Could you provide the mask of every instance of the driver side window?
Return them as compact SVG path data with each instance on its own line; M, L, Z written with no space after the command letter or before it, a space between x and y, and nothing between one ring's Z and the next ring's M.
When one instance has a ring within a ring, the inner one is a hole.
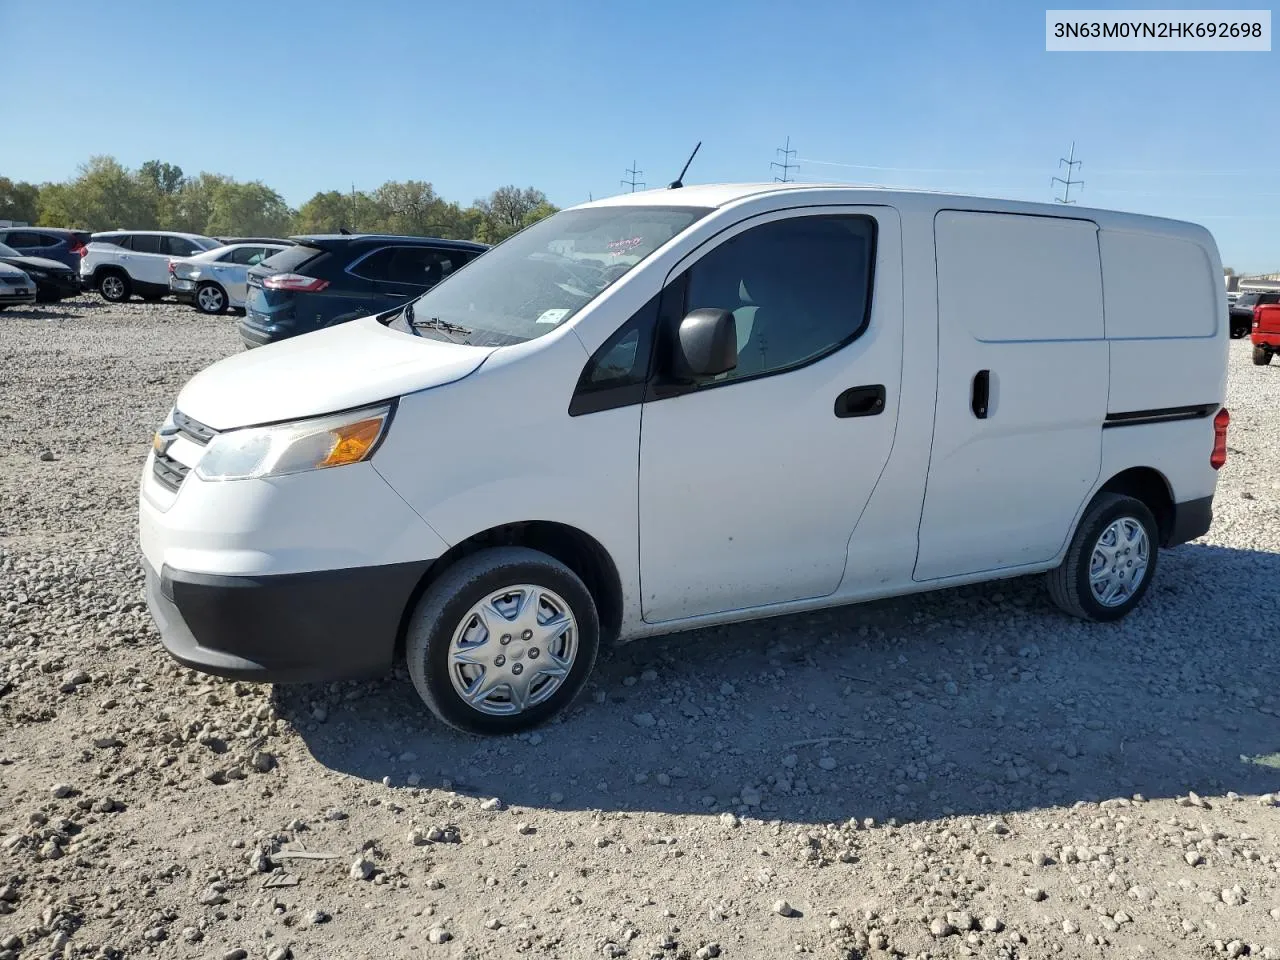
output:
M812 215L774 221L742 232L709 252L688 270L685 313L704 307L729 311L735 318L739 356L737 367L709 381L713 383L781 372L818 360L859 336L868 321L873 262L874 221L864 216Z

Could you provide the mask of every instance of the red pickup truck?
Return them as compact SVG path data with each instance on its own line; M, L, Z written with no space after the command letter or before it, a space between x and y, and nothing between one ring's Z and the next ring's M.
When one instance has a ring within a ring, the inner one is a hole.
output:
M1253 344L1253 361L1255 365L1266 365L1270 363L1273 355L1280 352L1280 303L1258 305L1254 308L1251 332L1251 340Z

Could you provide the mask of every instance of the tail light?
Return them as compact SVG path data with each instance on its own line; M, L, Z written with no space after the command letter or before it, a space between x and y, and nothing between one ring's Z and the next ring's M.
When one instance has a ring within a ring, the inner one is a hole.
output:
M1253 313L1252 326L1255 327L1259 326L1261 319L1261 305L1258 305L1253 308Z
M168 272L172 277L175 273L175 263L171 258L168 262Z
M1213 469L1218 470L1227 462L1227 433L1230 417L1228 410L1224 407L1219 410L1213 419L1214 431L1214 443L1210 458L1210 464Z
M69 254L79 257L83 257L87 252L87 248L85 244L77 241L69 248Z
M330 283L326 280L309 277L293 273L280 273L263 278L262 285L265 289L298 292L318 292L324 290Z

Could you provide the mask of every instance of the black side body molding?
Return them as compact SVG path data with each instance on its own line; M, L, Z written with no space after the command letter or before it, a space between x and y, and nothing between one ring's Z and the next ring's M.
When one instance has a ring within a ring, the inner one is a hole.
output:
M1107 428L1203 418L1211 415L1219 409L1220 405L1215 403L1113 413L1107 413L1102 427Z

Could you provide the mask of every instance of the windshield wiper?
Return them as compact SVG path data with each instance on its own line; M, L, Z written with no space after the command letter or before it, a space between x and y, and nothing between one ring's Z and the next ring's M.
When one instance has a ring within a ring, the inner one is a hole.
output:
M411 326L416 329L429 329L439 331L445 334L455 334L465 338L473 334L475 330L461 325L442 320L436 316L420 320L413 319L411 304L406 310L406 319Z

